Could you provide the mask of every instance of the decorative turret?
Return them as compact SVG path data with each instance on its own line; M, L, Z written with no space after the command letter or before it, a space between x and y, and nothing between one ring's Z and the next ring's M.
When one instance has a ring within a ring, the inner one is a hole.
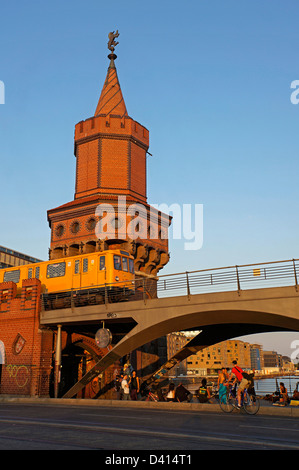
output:
M106 77L94 116L76 124L75 129L76 182L74 200L57 208L48 211L48 218L51 229L51 238L50 259L79 254L106 249L110 246L126 249L135 256L135 269L145 274L155 274L169 261L167 233L169 224L169 217L151 208L147 203L146 186L146 166L149 143L149 133L147 129L129 116L122 93L115 64L117 56L114 52L116 44L115 38L119 36L118 32L109 33L108 47L110 51L108 57L110 61ZM96 230L102 214L97 210L101 205L110 203L111 209L111 221L123 229L111 234L108 229L105 234ZM134 217L130 208L133 204L141 204L144 209L138 220L139 236L131 237L128 228ZM119 204L120 199L123 203L120 211ZM155 230L151 225L155 222Z

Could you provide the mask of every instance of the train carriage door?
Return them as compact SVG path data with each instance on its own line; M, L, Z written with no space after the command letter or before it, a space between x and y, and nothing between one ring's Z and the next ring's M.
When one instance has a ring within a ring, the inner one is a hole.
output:
M95 271L96 267L95 256L91 257L89 257L83 258L82 263L82 287L87 287L95 285L97 281L96 279L96 275Z
M81 259L74 260L74 261L72 277L72 288L75 289L80 289L81 287L81 270L82 272L81 265Z
M89 261L88 276L88 281L90 286L93 286L97 284L97 272L96 261L96 257L94 256L90 257L89 256L88 263Z
M98 264L99 262L98 269L97 284L100 285L104 285L106 282L106 268L105 255L100 255L98 258Z

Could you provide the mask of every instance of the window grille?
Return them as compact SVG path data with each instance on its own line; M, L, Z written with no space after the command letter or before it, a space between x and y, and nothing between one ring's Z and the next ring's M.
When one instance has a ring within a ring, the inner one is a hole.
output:
M75 274L79 274L80 272L80 260L75 260Z
M8 271L4 273L4 282L11 282L18 283L20 279L20 270L16 270L12 271Z
M66 263L64 262L60 262L62 263L57 263L49 265L48 264L47 271L47 277L50 278L61 277L65 275L65 271Z
M83 259L83 273L89 272L88 271L88 258L84 258L86 259Z
M100 259L100 267L99 265L100 270L106 269L105 268L105 256L101 256Z

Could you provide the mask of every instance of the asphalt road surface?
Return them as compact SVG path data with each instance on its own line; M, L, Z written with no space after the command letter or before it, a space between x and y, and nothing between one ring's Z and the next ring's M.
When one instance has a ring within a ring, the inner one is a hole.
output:
M193 450L230 450L234 449L255 450L299 450L299 424L297 418L256 415L252 417L236 410L231 414L198 411L143 409L67 405L12 403L0 403L0 450L94 450L119 451L117 455L122 455L121 451L148 450L153 454L167 450L180 451L180 455L184 455Z

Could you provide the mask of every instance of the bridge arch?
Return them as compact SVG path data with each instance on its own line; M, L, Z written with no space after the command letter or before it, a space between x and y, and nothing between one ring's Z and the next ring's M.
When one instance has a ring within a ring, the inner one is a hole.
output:
M128 315L135 320L135 326L85 375L79 383L68 392L64 397L70 397L77 393L77 389L84 387L93 376L99 373L113 363L133 350L155 339L174 331L190 330L195 329L203 331L196 338L200 343L201 349L226 339L253 333L285 331L299 331L299 292L293 287L286 287L238 292L225 292L214 294L205 294L159 299L152 299L145 302L141 301L129 302L125 305L113 304L109 310L109 315L113 315L117 319ZM86 307L92 316L93 307ZM104 310L103 315L107 316L106 307L100 307Z

